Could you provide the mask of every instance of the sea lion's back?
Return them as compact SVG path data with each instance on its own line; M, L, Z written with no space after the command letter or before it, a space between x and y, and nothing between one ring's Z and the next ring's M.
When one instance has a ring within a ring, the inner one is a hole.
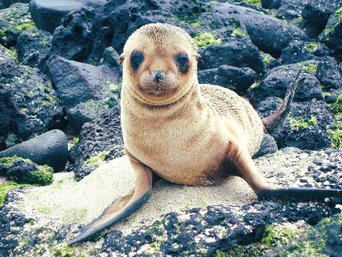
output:
M207 84L200 84L200 88L202 96L206 99L207 103L215 110L219 117L223 119L234 119L243 129L245 133L248 138L248 147L251 154L254 154L259 148L263 135L263 126L262 121L260 117L248 101L231 90L219 86Z

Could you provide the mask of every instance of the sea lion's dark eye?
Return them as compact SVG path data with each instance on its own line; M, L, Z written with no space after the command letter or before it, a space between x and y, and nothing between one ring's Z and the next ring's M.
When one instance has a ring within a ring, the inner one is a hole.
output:
M180 72L184 74L188 72L189 68L189 59L187 54L185 53L180 53L175 57L176 64Z
M142 63L144 61L144 57L142 53L138 51L134 50L131 55L130 59L130 63L133 70L136 71Z

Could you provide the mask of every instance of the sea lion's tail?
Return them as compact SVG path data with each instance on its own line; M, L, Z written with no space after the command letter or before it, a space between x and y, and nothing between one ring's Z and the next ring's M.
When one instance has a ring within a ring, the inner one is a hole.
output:
M272 133L282 122L287 116L291 110L291 106L290 105L292 102L297 89L299 87L303 84L305 78L303 78L299 79L300 75L302 71L303 67L302 67L297 74L296 77L295 81L289 86L286 92L284 100L277 111L274 113L262 119L265 129L267 133Z

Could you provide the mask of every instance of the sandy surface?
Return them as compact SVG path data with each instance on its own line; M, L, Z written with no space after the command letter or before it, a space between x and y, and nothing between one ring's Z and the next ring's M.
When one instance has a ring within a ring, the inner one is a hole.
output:
M19 209L28 216L41 221L52 222L62 224L84 224L89 222L101 214L104 209L117 197L126 194L134 185L135 177L126 156L104 163L95 171L79 182L74 182L72 173L63 173L55 174L53 185L29 189L22 195L23 199L19 204ZM148 203L144 205L141 209L126 220L115 225L111 228L123 230L124 233L142 224L149 224L160 217L160 215L193 207L205 207L208 205L226 204L242 205L250 202L255 196L253 192L244 180L233 176L220 185L203 187L181 186L162 181L158 182L154 187L152 196Z

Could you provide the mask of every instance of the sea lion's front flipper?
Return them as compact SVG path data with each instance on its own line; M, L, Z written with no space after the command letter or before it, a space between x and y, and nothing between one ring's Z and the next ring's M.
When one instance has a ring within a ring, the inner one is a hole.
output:
M133 168L136 173L136 181L135 188L132 190L125 196L117 198L110 206L106 208L100 216L87 225L82 228L80 234L75 238L70 241L69 244L73 244L84 241L98 232L129 216L136 210L144 204L150 197L152 193L153 174L151 169L145 165L141 163L131 159L131 164Z

